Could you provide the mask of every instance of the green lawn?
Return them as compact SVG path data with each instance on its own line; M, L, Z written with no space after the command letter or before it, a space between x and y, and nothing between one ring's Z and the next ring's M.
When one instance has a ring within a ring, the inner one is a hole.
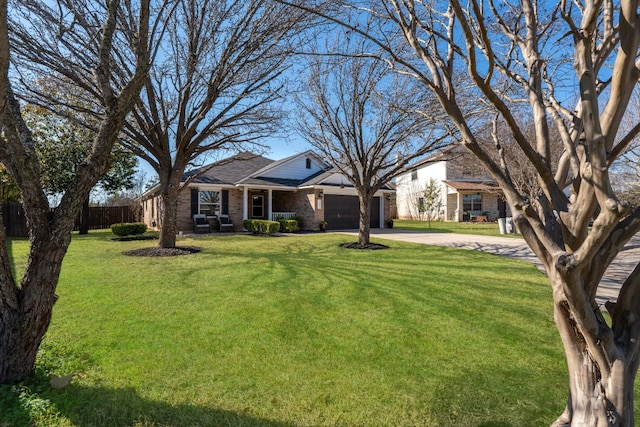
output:
M280 237L218 236L179 240L179 244L203 247L200 254L170 258L132 258L121 255L121 251L155 244L148 241L113 242L106 232L92 232L87 236L75 236L64 264L53 321L40 353L37 378L23 385L0 387L0 426L453 426L512 427L549 425L563 409L567 390L564 357L552 319L550 290L543 275L532 265L477 252L376 240L392 247L388 250L364 251L341 249L338 244L353 238L337 234L317 234ZM55 391L48 386L48 375L77 374L69 388ZM28 246L24 240L11 245L18 259Z
M499 227L497 222L489 222L485 223L479 222L458 222L432 221L430 224L426 221L394 219L394 228L412 230L426 232L451 233L471 234L520 238L521 236L517 234L507 234L501 235L499 231Z

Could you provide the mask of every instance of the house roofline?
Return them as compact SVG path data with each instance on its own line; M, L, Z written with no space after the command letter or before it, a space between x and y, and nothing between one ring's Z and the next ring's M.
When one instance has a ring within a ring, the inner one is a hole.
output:
M296 186L271 185L262 185L258 184L256 185L243 183L239 183L235 185L235 188L259 189L285 190L289 190L296 191L300 188Z
M238 181L236 185L241 185L245 181L252 178L257 177L264 176L266 172L277 167L279 167L295 159L304 155L315 158L316 160L329 167L332 166L319 157L316 153L311 150L306 150L306 151L295 154L280 160L275 161L252 173Z

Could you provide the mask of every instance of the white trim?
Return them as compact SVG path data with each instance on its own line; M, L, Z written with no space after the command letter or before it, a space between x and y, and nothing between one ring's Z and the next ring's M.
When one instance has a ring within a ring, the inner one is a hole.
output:
M243 189L243 220L247 220L248 218L248 189L249 188L245 187Z

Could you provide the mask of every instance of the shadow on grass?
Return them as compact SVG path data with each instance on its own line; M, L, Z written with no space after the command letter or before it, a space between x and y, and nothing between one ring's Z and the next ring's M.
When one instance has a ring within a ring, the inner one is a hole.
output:
M220 425L237 426L292 427L292 425L276 421L254 417L249 414L186 404L173 404L161 401L153 401L140 396L134 388L116 388L90 387L72 384L64 390L54 390L40 382L28 385L0 386L0 426L45 426L71 423L77 427L100 426L123 426L127 425L154 426L216 426Z

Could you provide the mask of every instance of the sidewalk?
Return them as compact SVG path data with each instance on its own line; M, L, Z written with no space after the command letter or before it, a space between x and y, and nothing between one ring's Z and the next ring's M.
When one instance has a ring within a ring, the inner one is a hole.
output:
M518 238L446 233L427 233L396 229L371 229L371 236L385 239L431 245L452 247L461 249L478 250L498 255L521 260L532 263L542 270L542 264L522 239ZM634 236L606 271L599 287L596 299L599 305L609 300L615 301L622 283L640 261L640 236ZM358 234L351 232L347 234Z

